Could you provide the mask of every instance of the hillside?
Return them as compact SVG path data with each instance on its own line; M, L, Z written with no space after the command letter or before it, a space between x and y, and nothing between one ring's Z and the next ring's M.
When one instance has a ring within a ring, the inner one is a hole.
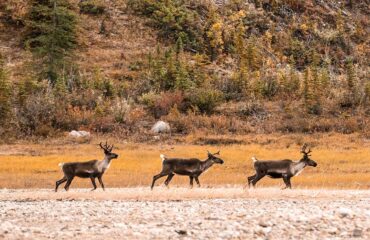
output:
M0 3L0 50L2 62L0 66L0 135L7 135L10 139L33 136L56 136L73 129L83 129L141 140L147 140L145 133L158 118L170 122L173 134L185 135L196 132L215 134L288 133L337 132L346 134L354 133L370 138L370 124L369 31L369 3L365 1L323 1L259 0L242 1L180 0L169 1L137 0L88 0L80 1L74 0L26 1L7 0Z

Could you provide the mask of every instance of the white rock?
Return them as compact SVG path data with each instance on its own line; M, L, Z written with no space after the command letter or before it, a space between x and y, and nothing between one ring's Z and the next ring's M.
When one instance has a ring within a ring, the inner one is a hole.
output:
M69 136L72 137L77 138L86 137L90 137L90 132L85 131L81 131L71 130L73 131L69 132Z
M161 121L159 121L155 123L151 129L152 132L157 133L162 133L169 132L170 130L170 126L167 122Z
M350 217L352 215L352 211L350 209L346 208L339 208L337 212L338 212L339 216L343 218L346 217Z

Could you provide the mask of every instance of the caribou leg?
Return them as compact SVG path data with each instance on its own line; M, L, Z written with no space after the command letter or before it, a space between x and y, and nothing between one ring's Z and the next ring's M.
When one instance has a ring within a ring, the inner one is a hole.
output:
M249 188L252 181L256 176L256 174L255 174L251 176L250 176L246 179L248 179L248 186Z
M291 186L290 177L286 176L283 176L283 179L286 186L284 186L286 187L282 189L290 188L291 190Z
M200 187L200 183L198 177L195 177L195 180L198 186L199 187Z
M67 181L67 178L64 176L63 178L57 181L56 182L55 192L57 192L59 185Z
M151 189L153 189L156 179L157 180L162 177L169 175L169 173L166 173L162 172L158 174L153 177L152 186L151 184Z
M98 180L103 190L105 191L104 183L103 183L101 175L100 177L99 175Z
M190 180L190 188L193 188L193 183L194 177L193 176L189 176Z
M90 177L93 187L95 187L90 191L93 191L97 189L97 184L96 186L95 178L94 177Z
M165 181L165 184L168 188L168 185L172 179L175 174L171 173L170 173Z
M70 177L72 178L67 179L67 182L64 188L65 188L66 191L68 191L71 183L72 183L73 179L74 179L74 177Z
M256 183L266 175L264 172L260 172L262 173L257 173L256 176L251 182L254 188L256 184Z

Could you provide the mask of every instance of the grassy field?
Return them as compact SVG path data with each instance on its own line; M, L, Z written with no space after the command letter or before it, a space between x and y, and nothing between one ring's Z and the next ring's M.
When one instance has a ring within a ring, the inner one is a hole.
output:
M225 136L205 136L211 138L218 138L221 142L230 138L242 140L244 144L222 145L196 145L192 144L198 136L190 136L181 144L162 144L158 142L151 144L128 143L115 139L107 139L116 145L114 152L120 155L118 159L113 161L111 167L103 178L107 187L120 187L149 186L154 175L161 171L161 161L158 154L163 153L169 156L206 158L206 150L214 151L221 150L221 158L225 160L225 165L216 165L199 178L203 186L242 186L246 181L247 176L253 174L251 157L255 156L259 159L280 159L289 158L297 161L300 157L300 145L304 142L308 142L313 148L312 157L318 164L317 168L307 167L302 174L292 179L293 188L303 188L370 189L370 141L355 135L348 135L331 134L327 135L265 135L237 137ZM106 138L95 137L89 144L74 144L66 140L46 140L36 144L24 143L20 142L12 145L0 145L0 188L54 188L55 181L63 176L58 166L59 162L82 161L103 158L103 153L97 145L100 139ZM264 187L283 187L282 180L273 180L265 177L257 186ZM175 176L170 186L188 186L188 177ZM91 187L90 181L86 179L75 179L71 186L72 188L83 187ZM165 178L157 180L157 185L162 184Z

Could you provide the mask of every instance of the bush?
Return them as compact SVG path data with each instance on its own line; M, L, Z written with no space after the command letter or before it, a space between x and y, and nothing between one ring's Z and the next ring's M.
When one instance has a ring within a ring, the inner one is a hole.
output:
M26 15L29 8L30 2L28 1L11 0L7 0L5 1L1 1L4 3L0 3L0 11L2 11L3 17L7 23L16 25L23 26L25 22L24 20L25 16Z
M96 15L100 15L104 13L106 9L106 7L104 1L100 0L84 0L79 3L80 13L87 14Z
M169 91L167 92L163 92L159 95L152 92L143 95L140 100L148 109L153 115L154 117L159 118L164 115L167 115L172 108L176 106L176 107L183 108L184 102L183 104L184 97L182 92L180 91L175 91L173 92Z
M131 107L127 100L125 99L117 99L113 104L112 108L112 112L114 116L115 122L120 123L124 123L126 122L131 109Z
M56 109L56 105L53 97L47 94L43 93L39 93L30 96L26 99L23 105L18 109L17 114L18 121L22 132L27 135L40 134L47 137L48 133L45 129L51 130L51 125L54 120L55 113Z
M189 125L189 121L187 119L188 117L180 113L177 107L175 106L170 110L169 114L165 117L165 121L169 122L169 123L171 127L171 132L175 133L186 134L190 132L191 130L191 125Z
M239 106L238 107L238 113L240 114L238 115L250 117L248 116L262 117L266 115L267 114L265 109L264 108L263 104L262 104L259 102L254 100L252 101L245 102Z
M172 40L173 43L180 38L187 49L202 51L204 50L204 43L205 27L203 21L206 10L205 7L194 8L193 5L191 10L190 7L181 0L171 0L173 1L161 0L156 1L150 0L130 0L128 3L129 8L136 13L150 18L154 26L160 30L161 37ZM193 4L197 6L202 5L194 0Z
M193 107L196 107L201 113L205 113L209 114L213 112L215 108L219 105L223 98L223 94L219 90L199 88L195 89L187 95L187 99Z

